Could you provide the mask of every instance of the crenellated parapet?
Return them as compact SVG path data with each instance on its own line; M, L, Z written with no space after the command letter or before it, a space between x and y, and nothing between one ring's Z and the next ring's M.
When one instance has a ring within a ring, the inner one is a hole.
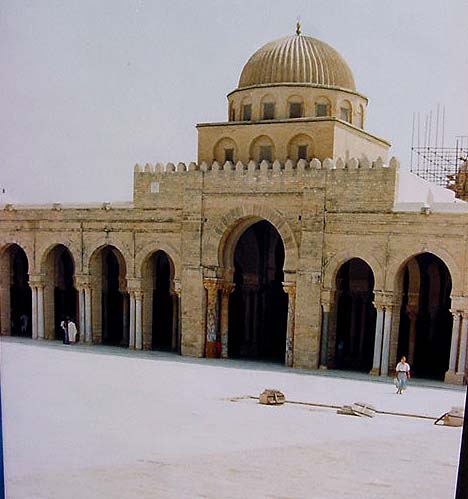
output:
M166 164L161 163L140 165L136 164L134 168L134 173L166 174L198 171L206 173L209 172L234 172L246 174L271 170L272 172L290 171L325 170L368 170L384 168L389 168L397 170L399 167L399 161L393 156L387 165L381 157L371 161L365 157L359 159L354 157L347 160L340 158L334 160L327 157L323 162L316 158L310 161L302 160L296 161L288 160L284 163L277 160L271 162L264 160L260 162L252 160L247 163L239 161L235 164L229 160L222 165L216 161L210 163L204 162L199 163L192 162L188 164L181 162L177 164L170 162Z
M399 163L394 157L387 164L380 156L372 161L365 157L333 160L329 158L322 161L318 159L281 162L277 160L273 161L225 162L178 163L134 165L134 202L137 207L182 207L185 189L198 189L206 194L221 194L229 190L233 195L247 193L251 195L273 192L300 192L304 189L325 189L327 198L327 210L335 211L360 209L366 211L378 209L391 210L394 205Z

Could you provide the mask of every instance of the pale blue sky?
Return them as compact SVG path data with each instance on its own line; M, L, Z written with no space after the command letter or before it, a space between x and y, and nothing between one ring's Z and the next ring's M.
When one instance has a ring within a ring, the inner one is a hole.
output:
M370 97L366 130L393 142L392 153L408 165L413 112L427 113L439 103L446 106L446 144L453 145L456 135L468 135L468 2L464 0L436 1L430 0L388 0L216 1L79 0L42 1L4 0L0 6L0 63L3 71L0 97L0 186L7 188L7 199L16 202L88 201L131 200L132 172L134 163L195 161L197 136L194 126L198 122L221 121L226 118L226 94L236 87L242 67L253 52L267 41L294 33L296 16L300 15L304 33L321 39L336 48L346 59L354 74L358 91Z

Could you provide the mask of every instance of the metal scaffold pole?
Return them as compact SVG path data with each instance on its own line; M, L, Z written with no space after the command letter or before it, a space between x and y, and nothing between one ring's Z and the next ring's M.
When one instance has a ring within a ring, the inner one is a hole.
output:
M456 493L455 499L464 499L468 498L468 388L465 400L465 404L464 421L462 434L460 455L459 462L457 482Z

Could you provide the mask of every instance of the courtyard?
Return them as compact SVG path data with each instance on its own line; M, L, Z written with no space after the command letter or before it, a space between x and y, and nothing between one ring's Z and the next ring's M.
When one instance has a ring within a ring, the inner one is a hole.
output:
M1 338L1 375L6 491L8 499L100 498L244 498L385 499L410 494L414 497L441 499L454 497L461 429L434 425L432 420L413 416L438 417L452 407L464 405L464 389L435 382L413 380L404 396L395 395L391 379L336 371L304 371L268 363L214 359L194 359L164 353L131 351L113 347L79 345L65 346L58 342L32 342L26 339ZM332 408L293 404L277 407L263 406L247 396L257 396L265 388L277 388L284 392L289 400L336 406L361 401L373 404L378 410L411 415L401 416L377 414L373 419L339 415Z

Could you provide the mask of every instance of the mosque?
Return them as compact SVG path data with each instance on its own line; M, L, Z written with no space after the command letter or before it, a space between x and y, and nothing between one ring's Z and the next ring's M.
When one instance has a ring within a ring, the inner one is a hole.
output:
M178 353L185 356L265 360L308 369L324 368L353 370L384 376L392 372L401 354L409 359L414 375L462 385L466 381L468 328L468 203L455 198L454 192L429 183L400 168L397 158L387 158L390 143L365 129L368 99L357 91L351 69L337 51L324 42L302 34L299 26L296 34L267 43L252 55L241 72L238 86L228 94L227 122L198 123L198 162L189 163L135 165L132 203L25 205L5 204L0 211L0 307L1 335L30 336L32 341L61 339L60 323L66 315L77 319L81 342Z

